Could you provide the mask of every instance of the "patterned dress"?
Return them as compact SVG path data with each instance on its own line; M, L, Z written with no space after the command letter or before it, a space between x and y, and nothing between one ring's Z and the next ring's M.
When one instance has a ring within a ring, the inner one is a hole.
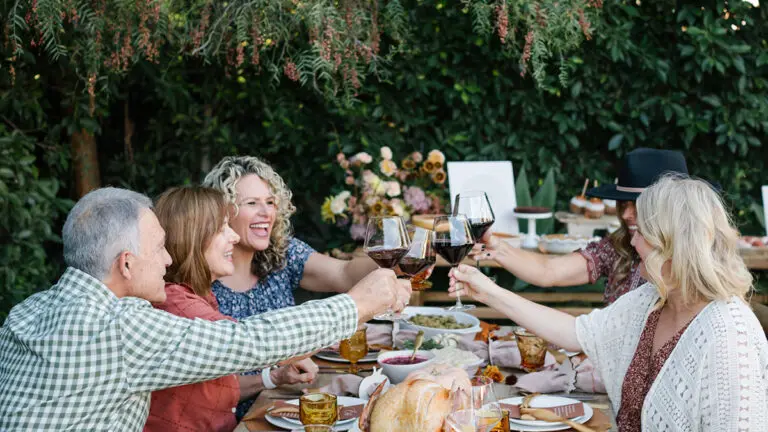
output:
M312 247L300 240L292 238L289 243L286 255L286 263L284 267L271 273L258 281L254 287L244 292L235 292L217 280L212 284L212 290L219 305L219 311L238 320L273 310L294 306L295 302L293 291L298 288L303 275L305 263L315 251ZM238 420L244 416L254 401L254 399L249 399L238 404L236 415ZM253 371L245 374L257 374L261 371Z
M621 432L638 432L642 431L641 418L643 405L648 391L683 334L690 323L686 324L680 331L669 340L653 355L653 341L660 316L661 309L652 312L649 316L644 330L639 341L634 357L627 371L622 387L621 405L616 419L618 428Z
M589 277L589 282L594 283L603 276L608 278L605 286L604 301L608 304L612 303L621 296L633 290L647 282L640 275L639 265L641 261L637 255L634 257L629 275L620 282L615 279L613 270L616 263L620 258L609 237L605 237L601 241L588 244L585 248L578 251L587 261Z

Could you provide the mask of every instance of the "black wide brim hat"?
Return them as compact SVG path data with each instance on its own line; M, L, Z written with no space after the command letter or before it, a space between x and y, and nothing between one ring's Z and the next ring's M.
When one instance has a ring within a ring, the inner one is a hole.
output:
M586 192L587 196L620 201L635 201L640 194L662 176L669 173L676 173L684 175L689 175L686 162L682 153L678 151L643 148L639 148L628 153L623 160L618 175L618 180L616 184L609 184L590 189ZM716 191L720 192L720 184L709 182Z

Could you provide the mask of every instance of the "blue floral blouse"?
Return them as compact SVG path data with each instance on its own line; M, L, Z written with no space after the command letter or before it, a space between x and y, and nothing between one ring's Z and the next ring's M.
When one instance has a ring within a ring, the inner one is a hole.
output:
M212 290L219 304L219 312L239 320L269 311L294 306L295 302L293 291L298 288L303 275L305 264L311 254L315 252L313 248L304 242L295 238L291 238L286 255L286 264L284 268L274 271L258 281L255 286L245 292L235 292L217 280L212 283ZM255 399L249 399L239 403L236 412L238 421L246 414ZM260 371L244 373L248 375L260 373Z
M220 312L239 320L254 315L295 305L294 295L293 291L298 288L303 275L305 264L311 254L315 252L312 247L300 240L291 238L286 255L286 264L284 268L274 271L258 281L256 285L246 292L235 292L217 280L212 285L213 292L219 304Z

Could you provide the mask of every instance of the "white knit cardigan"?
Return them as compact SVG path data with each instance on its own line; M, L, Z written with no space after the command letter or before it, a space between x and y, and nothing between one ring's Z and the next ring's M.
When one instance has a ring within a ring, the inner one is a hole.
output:
M768 431L768 341L756 317L747 304L735 297L730 301L714 301L707 305L690 324L681 337L650 388L643 404L641 417L642 431L681 431L745 432ZM647 319L659 297L654 285L648 283L622 297L609 307L579 317L576 321L576 333L584 352L591 358L602 377L615 413L620 409L624 377L632 360Z

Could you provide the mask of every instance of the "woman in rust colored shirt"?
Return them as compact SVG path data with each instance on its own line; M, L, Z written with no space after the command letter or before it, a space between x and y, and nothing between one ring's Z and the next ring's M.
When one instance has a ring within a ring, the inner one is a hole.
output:
M192 319L202 319L213 321L235 319L220 313L217 301L211 290L212 281L233 273L232 250L239 237L228 225L227 204L222 194L214 189L199 187L181 187L168 190L156 201L155 212L166 233L166 248L174 261L165 274L167 300L155 307L176 315ZM152 392L150 412L143 431L197 431L230 432L236 427L235 408L241 399L252 397L264 387L261 376L231 375L208 381ZM315 371L300 372L301 366L294 363L272 370L269 375L276 384L313 381Z

